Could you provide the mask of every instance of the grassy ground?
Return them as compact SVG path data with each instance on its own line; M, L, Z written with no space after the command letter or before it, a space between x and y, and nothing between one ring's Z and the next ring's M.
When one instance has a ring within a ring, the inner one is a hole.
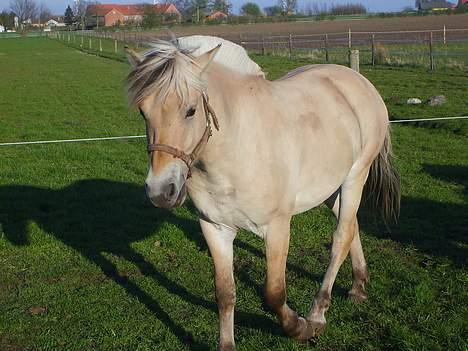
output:
M172 212L152 208L144 198L142 184L146 171L146 158L143 141L0 148L0 350L198 350L215 349L217 340L217 308L214 301L212 262L190 205ZM347 261L338 276L328 317L329 327L324 335L309 345L298 344L283 335L273 315L263 308L261 294L265 267L262 241L243 231L236 242L235 275L237 283L236 336L239 350L467 350L467 267L468 160L466 136L443 130L395 126L393 134L397 165L402 177L403 200L400 222L389 231L371 219L362 219L362 238L372 277L368 289L370 300L357 306L345 298L351 282L351 267ZM141 119L126 111L122 82L128 69L125 64L89 55L43 39L12 39L0 45L0 73L2 77L0 141L44 139L143 133ZM328 263L328 247L335 222L327 210L319 208L294 218L287 278L290 304L302 313L306 312ZM420 71L385 69L364 71L381 89L393 112L398 106L391 103L395 87L417 77L429 90L435 77ZM273 79L301 62L256 57ZM450 91L466 77L454 77L439 86ZM466 109L466 101L453 101L444 113Z

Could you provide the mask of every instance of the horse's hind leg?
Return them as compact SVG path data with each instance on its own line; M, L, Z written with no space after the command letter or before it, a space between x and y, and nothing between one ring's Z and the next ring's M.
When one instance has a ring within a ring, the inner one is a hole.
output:
M353 284L352 288L348 293L349 297L356 302L361 302L367 299L367 294L365 290L365 285L369 280L369 275L361 243L358 222L356 219L356 228L350 249L350 254L352 262L353 280ZM341 188L325 202L327 206L331 208L337 219L339 219L340 199Z
M340 267L353 246L356 254L362 253L362 248L358 247L357 241L353 243L356 233L358 232L357 213L361 199L363 188L367 178L368 172L368 167L357 174L349 175L343 184L341 188L338 224L337 228L333 235L333 241L331 253L331 259L322 284L313 302L312 308L307 317L308 323L313 326L316 331L316 335L324 329L326 323L325 314L330 305L331 299L331 291Z

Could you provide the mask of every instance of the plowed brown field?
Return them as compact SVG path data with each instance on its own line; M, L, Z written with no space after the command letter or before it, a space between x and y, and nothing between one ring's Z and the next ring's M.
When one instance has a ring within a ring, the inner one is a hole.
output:
M224 25L182 26L178 26L171 29L173 33L179 36L197 34L222 36L228 38L239 37L239 34L247 36L293 34L293 35L304 34L316 34L342 32L348 31L350 28L353 32L360 31L372 32L385 31L424 30L433 30L442 29L445 24L448 29L468 29L468 14L461 15L446 15L411 17L381 18L375 18L363 20L328 21L296 22L270 23L239 25ZM146 35L166 35L165 31L150 32Z

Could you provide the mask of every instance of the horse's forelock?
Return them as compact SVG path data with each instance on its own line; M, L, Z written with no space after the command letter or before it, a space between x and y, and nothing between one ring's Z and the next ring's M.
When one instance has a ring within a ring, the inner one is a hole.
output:
M131 106L137 106L146 98L150 95L156 92L156 98L158 102L164 102L170 93L176 93L179 98L181 104L186 104L188 100L190 87L200 91L204 90L204 85L197 72L193 71L192 58L187 50L183 50L178 47L177 42L157 41L151 43L151 47L143 56L140 62L130 73L127 78L127 86L129 102Z

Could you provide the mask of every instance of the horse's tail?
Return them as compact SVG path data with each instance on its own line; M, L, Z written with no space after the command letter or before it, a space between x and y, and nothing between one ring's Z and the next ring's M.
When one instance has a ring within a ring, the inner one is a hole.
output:
M364 191L367 202L371 209L380 210L383 218L386 223L390 221L396 221L399 215L400 207L400 181L399 176L392 163L393 156L390 135L390 131L388 131L381 150L377 158L373 162L370 169L368 179L365 186Z

